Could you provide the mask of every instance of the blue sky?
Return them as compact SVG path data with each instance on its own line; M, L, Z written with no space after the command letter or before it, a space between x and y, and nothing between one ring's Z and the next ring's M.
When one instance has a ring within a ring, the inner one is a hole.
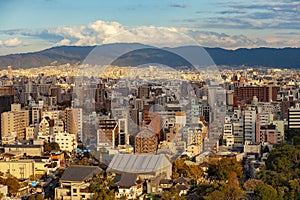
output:
M0 55L40 50L59 45L96 45L112 42L111 38L119 34L116 42L136 42L160 44L165 46L172 45L184 45L187 40L173 31L182 33L191 38L187 43L191 44L191 41L203 46L220 47L231 49L243 47L249 48L262 46L275 47L300 47L300 1L290 0L279 0L275 2L267 0L250 1L232 0L187 0L183 1L159 0L77 0L0 0ZM119 35L127 35L125 37Z

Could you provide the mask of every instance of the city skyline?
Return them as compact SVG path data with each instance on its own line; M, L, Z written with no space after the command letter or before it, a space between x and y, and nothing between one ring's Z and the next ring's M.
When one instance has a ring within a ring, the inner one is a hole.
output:
M35 1L31 3L19 1L1 1L0 8L2 19L0 30L0 55L36 51L60 45L73 45L80 46L99 45L114 42L138 42L147 44L155 42L158 46L162 41L164 46L173 45L174 41L180 41L174 45L185 45L186 42L173 32L178 32L187 36L197 45L212 47L220 47L228 49L260 47L300 47L299 32L299 15L300 1L284 0L273 2L267 0L256 2L224 1L216 0L207 2L190 0L190 1L101 1L78 2L49 0ZM124 32L129 32L133 37L120 38L116 41L111 39Z

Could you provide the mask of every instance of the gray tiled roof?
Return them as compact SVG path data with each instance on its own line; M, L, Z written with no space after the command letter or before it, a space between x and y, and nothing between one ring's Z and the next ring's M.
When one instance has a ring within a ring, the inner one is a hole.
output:
M68 181L81 182L93 177L101 173L102 171L102 169L97 166L69 166L64 172L60 180L63 181Z
M136 185L137 177L139 175L135 174L122 174L120 182L118 184L119 186L124 188L128 188L132 186Z

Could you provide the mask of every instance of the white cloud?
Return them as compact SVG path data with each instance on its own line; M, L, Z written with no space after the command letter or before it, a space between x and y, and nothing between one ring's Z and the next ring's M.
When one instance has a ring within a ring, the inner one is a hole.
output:
M127 27L117 22L108 22L99 20L86 25L76 26L62 26L40 30L30 30L22 31L18 30L15 35L24 35L32 37L38 37L44 40L48 38L48 42L52 43L55 45L67 45L88 46L121 42L136 42L161 47L166 46L171 47L185 45L199 45L209 47L220 47L232 49L244 47L248 48L265 46L266 47L283 47L287 46L300 47L300 41L297 35L283 38L278 37L258 38L241 35L237 35L205 31L199 31L199 29L186 28L170 27L145 26ZM1 42L6 46L16 46L24 43L16 38L6 41ZM262 24L256 22L255 26L261 26ZM13 31L9 33L13 36Z
M9 39L5 41L4 40L4 45L7 47L14 47L18 46L22 44L22 41L20 39L16 38L13 38Z
M131 42L136 42L159 47L167 46L171 47L185 45L199 45L209 47L220 47L232 49L243 47L249 48L265 46L268 47L277 47L284 44L287 46L291 44L295 44L295 39L291 39L287 41L282 39L275 40L259 38L251 38L244 35L230 35L222 33L203 31L199 31L196 29L169 27L145 26L139 26L131 28L124 26L117 22L107 22L99 20L86 25L78 26L57 27L52 29L48 29L46 33L65 38L57 43L63 45L75 45L82 46L97 45L110 43ZM260 26L259 22L256 26Z
M0 46L4 45L3 44L2 40L0 40Z
M63 39L57 43L57 46L66 46L71 44L71 41L68 39Z

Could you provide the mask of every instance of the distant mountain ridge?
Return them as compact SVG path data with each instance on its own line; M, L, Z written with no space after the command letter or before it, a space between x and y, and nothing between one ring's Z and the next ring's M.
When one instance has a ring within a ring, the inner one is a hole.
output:
M4 56L0 56L0 69L6 69L10 64L15 69L21 68L25 69L35 67L50 65L59 65L69 63L71 64L83 62L90 52L95 49L105 56L125 49L129 51L139 48L150 48L146 45L135 43L117 43L115 44L107 44L99 46L96 49L95 46L62 46L54 47L40 51L27 53L6 55ZM247 49L243 48L234 50L228 50L220 48L208 48L204 48L211 57L216 65L242 66L243 65L253 67L257 67L261 66L266 67L296 68L300 68L300 48L284 48L280 49L274 48L259 48ZM163 53L164 57L162 58L170 61L172 66L178 63L185 63L181 60L175 59L173 55L167 53ZM202 49L202 47L192 46L180 46L182 47L170 48L163 48L163 50L173 49L174 50L189 49L189 51L196 51ZM136 59L149 59L146 61L151 62L151 58L147 58L146 54L140 54L130 59L134 63L138 63ZM157 51L153 52L153 48L150 54L157 58L161 52ZM115 62L116 64L120 64L120 59L119 62Z

